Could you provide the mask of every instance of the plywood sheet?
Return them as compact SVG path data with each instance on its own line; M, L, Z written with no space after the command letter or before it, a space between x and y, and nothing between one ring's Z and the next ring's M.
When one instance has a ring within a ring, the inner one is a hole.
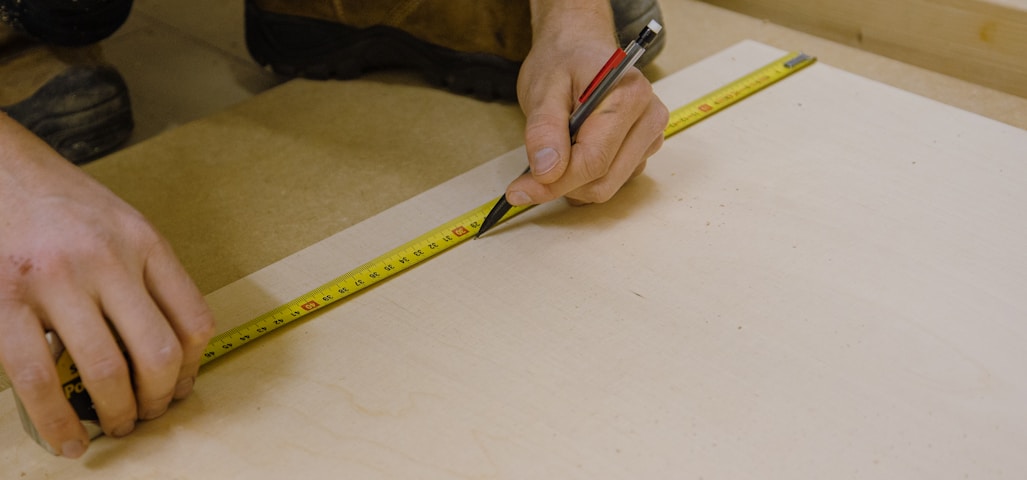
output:
M646 172L608 204L578 209L555 203L532 210L479 241L469 242L374 289L219 361L203 372L194 395L124 440L102 439L78 462L50 458L22 435L7 391L0 400L0 465L14 478L229 477L264 478L964 478L1014 478L1027 467L1021 448L1027 443L1027 350L1027 272L1025 196L1027 132L817 64L668 141ZM511 152L208 296L224 330L487 200L523 167L523 152ZM659 82L658 91L670 106L684 103L780 55L782 51L747 41Z

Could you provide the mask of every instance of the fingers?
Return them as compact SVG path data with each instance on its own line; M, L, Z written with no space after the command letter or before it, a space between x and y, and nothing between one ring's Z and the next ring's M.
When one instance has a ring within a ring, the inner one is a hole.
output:
M644 169L645 160L661 147L669 113L660 100L653 94L651 84L635 69L625 76L619 87L614 89L582 126L559 177L554 174L545 176L536 175L534 164L532 175L524 175L511 183L506 192L508 200L514 205L543 203L566 195L573 204L604 202L610 199L624 183ZM566 127L559 131L552 127L550 134L554 136L566 132ZM537 132L532 137L549 138Z
M190 393L198 371L200 356L214 330L213 318L202 296L164 241L160 239L151 249L140 276L128 275L109 277L99 297L104 310L121 337L131 359L139 419L146 420L156 418L164 413L172 399L185 397Z
M182 360L182 351L176 335L138 278L119 275L107 279L100 293L100 300L105 312L121 338L131 360L132 376L135 386L135 402L139 419L146 420L155 418L163 414L172 398ZM87 389L93 388L85 377Z
M646 160L661 148L664 140L662 131L650 139L644 131L634 134L636 130L645 130L637 126L625 140L606 174L569 192L565 193L565 197L574 205L581 205L591 203L602 203L611 199L627 181L642 173L646 165Z
M57 454L70 458L79 458L85 451L90 441L87 433L61 390L54 361L39 321L28 306L7 301L0 303L0 318L3 333L0 337L0 360L9 374L14 389L39 435Z
M93 401L94 407L106 434L116 437L125 436L133 430L137 416L136 404L130 377L128 364L95 300L89 295L69 281L52 281L47 293L48 299L40 307L49 324L57 332L74 361L84 385Z
M181 399L188 395L192 390L198 371L202 354L215 330L215 324L213 316L201 293L166 243L161 243L150 256L145 267L145 282L157 305L163 313L178 339L182 353L182 362L175 381L174 398Z
M21 378L18 393L25 391L24 402L42 436L59 452L65 442L72 441L82 449L68 449L78 457L88 443L88 437L61 391L53 360L43 336L44 327L57 332L74 360L84 386L88 390L105 433L116 438L133 432L137 420L147 420L163 415L173 398L182 398L190 393L199 365L199 358L214 329L212 317L200 293L165 243L161 242L147 259L145 273L98 252L93 253L103 267L89 270L96 281L84 284L75 274L49 275L45 292L36 292L31 301L8 302L25 312L18 318L3 310L5 320L0 346L10 359L1 357L14 379ZM99 288L82 288L94 282ZM32 304L42 317L37 319ZM16 321L26 326L10 325Z

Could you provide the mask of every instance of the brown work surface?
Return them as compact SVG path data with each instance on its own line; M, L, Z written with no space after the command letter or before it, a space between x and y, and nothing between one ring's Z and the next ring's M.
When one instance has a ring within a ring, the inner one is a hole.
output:
M20 434L13 407L0 406L0 461L13 476L64 478L178 477L533 478L999 478L1025 471L1021 447L1027 440L1025 350L1027 220L1022 213L1027 132L841 71L821 62L666 142L646 172L608 204L574 209L556 202L531 210L479 241L467 243L372 290L236 352L203 370L196 393L125 440L99 439L81 461L54 460ZM481 203L524 166L522 152L515 150L207 296L224 328L237 324ZM783 54L780 50L746 41L660 82L658 92L670 105L680 105Z

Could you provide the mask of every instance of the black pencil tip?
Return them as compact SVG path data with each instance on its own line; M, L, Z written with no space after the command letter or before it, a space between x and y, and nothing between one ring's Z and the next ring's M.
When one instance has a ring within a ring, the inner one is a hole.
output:
M482 225L479 230L476 234L474 238L477 239L479 238L492 228L496 222L490 222L486 220Z
M484 219L475 237L475 238L479 238L487 231L497 224L510 209L512 206L507 201L505 195L503 195Z

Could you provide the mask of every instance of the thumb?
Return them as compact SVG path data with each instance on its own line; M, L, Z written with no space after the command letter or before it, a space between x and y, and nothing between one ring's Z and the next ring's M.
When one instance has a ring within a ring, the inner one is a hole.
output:
M562 177L569 164L571 147L569 128L570 111L567 104L566 98L549 96L542 102L526 113L525 138L525 146L533 179L542 185L552 183Z

